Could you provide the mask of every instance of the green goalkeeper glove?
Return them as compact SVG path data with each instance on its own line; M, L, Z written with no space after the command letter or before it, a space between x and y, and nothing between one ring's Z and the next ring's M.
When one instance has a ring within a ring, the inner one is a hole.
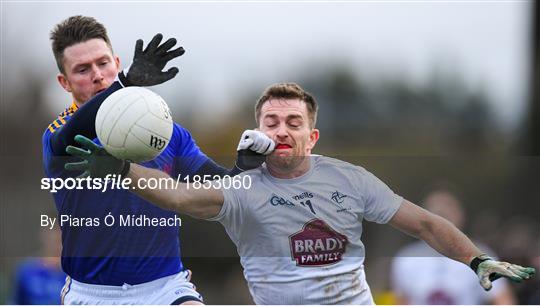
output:
M69 154L83 159L84 161L67 163L64 166L65 169L71 171L84 171L81 175L77 176L78 178L93 177L104 177L108 174L119 174L124 177L128 172L130 167L130 162L118 159L109 154L104 148L94 143L92 140L81 135L78 135L73 139L82 146L82 148L71 146L66 147L66 152Z
M492 281L502 277L508 278L516 283L531 278L536 272L534 268L528 267L523 267L518 265L505 262L496 261L485 254L476 257L471 261L470 266L478 276L481 285L486 291L492 289Z

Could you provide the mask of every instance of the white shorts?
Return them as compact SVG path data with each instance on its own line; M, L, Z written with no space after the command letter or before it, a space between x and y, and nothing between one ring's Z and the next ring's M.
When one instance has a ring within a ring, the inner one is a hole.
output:
M82 283L72 279L68 276L61 294L62 300L62 304L71 305L101 304L114 305L152 304L169 305L173 303L178 304L188 301L203 301L202 297L196 290L194 285L190 282L191 273L188 269L177 274L158 279L150 282L134 285L113 286L97 285Z
M255 303L261 305L277 304L286 305L337 305L351 304L356 305L374 305L374 303L369 286L366 281L364 271L361 269L351 272L333 276L307 278L307 279L288 282L268 282L248 283L249 289Z

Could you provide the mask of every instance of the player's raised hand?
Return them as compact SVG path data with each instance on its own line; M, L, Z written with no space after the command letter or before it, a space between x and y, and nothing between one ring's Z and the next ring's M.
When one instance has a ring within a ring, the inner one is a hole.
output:
M83 171L83 173L77 177L79 178L92 177L104 177L108 174L118 174L125 175L129 170L130 163L116 158L111 155L102 147L96 144L90 139L81 135L75 136L75 141L80 144L82 148L73 146L69 146L66 148L66 152L71 155L82 159L84 161L67 163L64 166L65 169L71 171Z
M259 154L267 155L271 153L274 149L275 145L274 141L265 134L259 131L255 130L245 130L242 135L237 148L237 151L248 149Z
M502 277L508 278L516 283L531 278L536 272L534 268L524 267L518 265L505 262L497 261L486 255L480 255L471 262L471 267L477 274L481 285L486 291L492 289L492 281Z
M274 151L275 145L274 141L263 133L255 130L245 130L242 135L237 148L237 152L236 167L244 171L256 168L262 165L266 159L266 155L267 155Z
M175 77L179 70L177 67L173 67L164 72L163 69L169 61L184 54L185 50L181 47L173 49L177 42L175 38L171 38L162 43L163 35L158 32L143 51L143 40L139 39L136 43L133 61L128 70L126 75L127 85L142 86L151 86L163 83Z

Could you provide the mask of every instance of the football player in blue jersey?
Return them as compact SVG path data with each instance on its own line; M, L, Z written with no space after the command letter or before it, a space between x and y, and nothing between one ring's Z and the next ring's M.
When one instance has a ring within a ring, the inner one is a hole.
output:
M84 189L63 189L53 193L59 216L58 220L62 229L62 267L68 276L62 292L62 302L68 304L202 304L202 298L190 281L191 273L183 265L180 258L180 245L177 226L164 226L120 227L117 221L112 227L103 223L104 217L118 219L122 216L141 216L151 218L175 218L175 213L157 208L126 190L115 189L104 192L88 188ZM125 73L120 70L120 60L113 52L105 27L93 18L82 16L73 16L58 24L51 33L52 48L60 72L57 78L60 84L73 98L72 104L47 127L42 139L44 167L47 178L67 178L73 175L63 169L64 162L73 160L65 152L66 146L74 144L74 135L81 134L97 142L94 124L95 117L101 103L113 92L125 86L148 86L157 85L174 78L179 70L175 67L162 71L168 62L184 53L183 47L174 48L176 41L173 37L162 43L163 35L157 34L143 50L143 40L137 40L133 61ZM188 130L175 123L172 137L168 146L157 158L143 165L162 170L173 176L214 175L223 176L237 174L244 170L259 166L264 161L264 156L273 150L274 142L260 132L248 130L242 135L234 168L230 170L216 164L199 149Z
M13 295L9 303L15 304L36 305L55 305L60 304L60 297L59 293L64 284L66 274L61 270L60 261L61 244L60 239L60 228L56 225L51 228L42 228L39 233L40 243L41 257L27 258L18 265L15 274L13 289Z

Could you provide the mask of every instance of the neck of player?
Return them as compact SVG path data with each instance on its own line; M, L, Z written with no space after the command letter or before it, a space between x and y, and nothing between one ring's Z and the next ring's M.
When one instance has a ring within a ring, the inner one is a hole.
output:
M267 169L270 174L274 177L281 179L291 179L299 177L303 175L309 171L311 167L311 159L308 155L303 157L296 157L296 159L299 159L297 163L291 162L293 163L275 163L267 161Z

